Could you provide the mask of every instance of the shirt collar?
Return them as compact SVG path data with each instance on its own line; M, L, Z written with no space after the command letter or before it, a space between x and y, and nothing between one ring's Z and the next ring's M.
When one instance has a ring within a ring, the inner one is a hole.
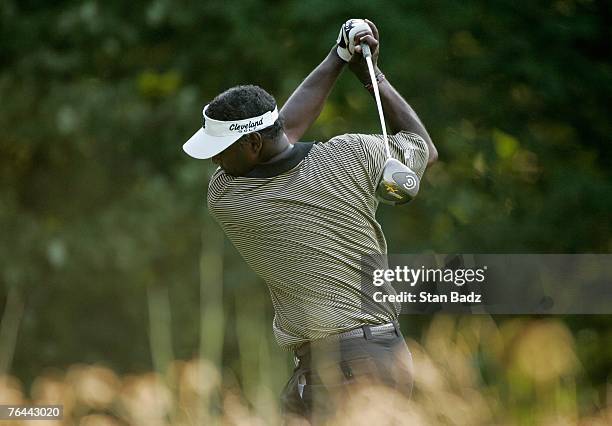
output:
M308 154L314 143L299 142L294 144L294 146L290 153L285 157L273 162L258 165L244 176L251 178L268 178L276 176L286 172L292 169L300 163Z

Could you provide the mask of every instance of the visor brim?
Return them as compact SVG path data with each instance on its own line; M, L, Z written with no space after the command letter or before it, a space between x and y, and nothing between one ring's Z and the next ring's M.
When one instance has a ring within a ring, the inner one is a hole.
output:
M208 135L202 127L183 145L183 150L190 156L197 159L209 159L220 153L237 141L242 135L214 136Z

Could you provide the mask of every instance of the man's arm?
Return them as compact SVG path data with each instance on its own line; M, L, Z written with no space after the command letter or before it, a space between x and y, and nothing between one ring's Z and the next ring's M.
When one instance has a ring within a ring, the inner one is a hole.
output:
M335 82L347 63L338 57L335 46L327 56L308 76L291 95L280 111L280 115L284 121L284 127L285 133L291 143L297 142L316 119L322 111L324 104Z
M423 124L413 109L389 82L384 78L378 86L384 113L391 133L395 133L404 130L414 133L422 137L428 146L429 154L428 165L436 161L438 157L438 152ZM375 71L375 75L382 74L376 63L378 56L378 44L379 36L378 31L374 24L370 21L366 20L371 29L371 33L360 33L356 35L355 40L356 47L355 48L356 53L351 60L349 64L351 69L364 85L371 82L366 62L361 53L361 48L359 45L362 41L367 43L371 49Z
M379 85L379 91L383 108L391 133L395 133L404 130L414 133L422 137L427 144L429 152L428 166L438 159L438 152L427 131L416 113L391 84L385 79Z

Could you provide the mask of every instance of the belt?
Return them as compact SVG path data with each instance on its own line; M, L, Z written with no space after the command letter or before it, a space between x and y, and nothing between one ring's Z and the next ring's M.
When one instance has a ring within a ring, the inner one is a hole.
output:
M305 343L294 350L294 360L297 366L298 358L302 356L310 350L309 346L313 344L317 345L324 344L328 342L336 342L350 339L361 338L368 340L375 336L385 335L392 332L398 337L401 335L400 330L399 323L395 321L390 323L374 326L366 325L344 332L328 336L324 338Z
M345 332L338 334L332 335L325 338L322 340L331 340L336 339L341 340L353 338L364 338L368 340L373 336L386 334L390 332L395 332L396 335L399 335L400 331L399 327L399 323L395 322L390 323L376 326L365 325L361 327Z

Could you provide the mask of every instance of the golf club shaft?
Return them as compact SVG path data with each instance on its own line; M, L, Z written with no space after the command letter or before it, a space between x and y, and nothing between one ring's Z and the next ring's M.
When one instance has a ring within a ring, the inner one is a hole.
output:
M376 102L378 110L383 136L385 147L386 154L387 158L391 158L390 149L389 147L385 121L377 82L372 61L371 52L369 46L365 43L361 43L362 53L366 61L368 68Z

